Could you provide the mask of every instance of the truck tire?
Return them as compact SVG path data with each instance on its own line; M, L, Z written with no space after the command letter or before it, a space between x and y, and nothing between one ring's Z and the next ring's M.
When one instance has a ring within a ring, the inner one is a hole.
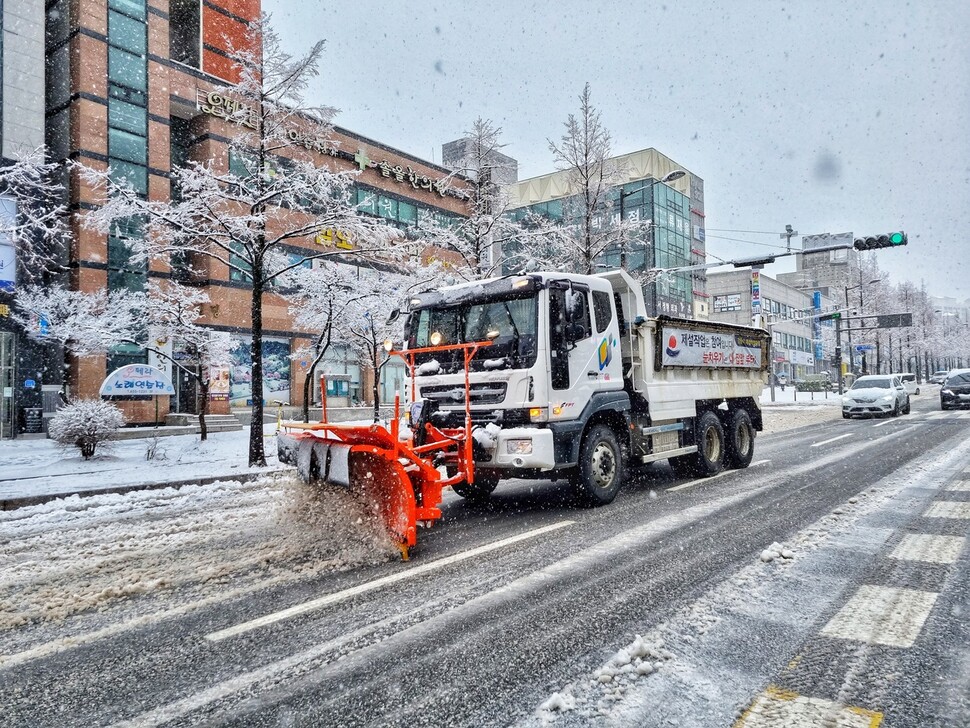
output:
M474 502L480 502L488 499L499 483L500 478L498 473L494 471L476 471L475 476L475 482L471 485L464 481L451 485L454 492L464 499Z
M698 450L694 457L694 474L700 477L709 477L715 475L723 470L725 455L725 433L719 417L713 411L706 411L698 419L696 427L696 442Z
M605 425L595 425L585 434L580 448L578 468L573 477L573 486L577 497L581 504L588 507L605 505L613 501L624 479L624 467L621 448L612 429Z
M755 433L750 415L743 409L735 409L727 418L725 434L725 465L729 468L741 469L749 466L753 458Z
M676 478L691 478L695 473L695 466L696 456L692 454L690 455L675 456L668 459L670 465Z

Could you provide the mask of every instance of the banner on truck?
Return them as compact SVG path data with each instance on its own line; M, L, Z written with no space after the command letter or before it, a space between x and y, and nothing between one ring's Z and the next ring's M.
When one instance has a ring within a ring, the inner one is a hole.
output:
M722 368L741 368L760 369L762 365L762 343L760 337L744 334L704 332L675 328L664 327L662 331L662 366Z

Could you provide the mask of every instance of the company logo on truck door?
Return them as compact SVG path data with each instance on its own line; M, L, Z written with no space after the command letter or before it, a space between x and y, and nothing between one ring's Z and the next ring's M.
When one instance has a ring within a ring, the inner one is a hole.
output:
M616 345L616 341L611 335L603 339L598 347L599 369L601 371L609 365L612 359L612 348Z
M670 357L674 358L680 355L680 351L678 345L677 337L675 334L671 334L668 339L666 350L666 354Z

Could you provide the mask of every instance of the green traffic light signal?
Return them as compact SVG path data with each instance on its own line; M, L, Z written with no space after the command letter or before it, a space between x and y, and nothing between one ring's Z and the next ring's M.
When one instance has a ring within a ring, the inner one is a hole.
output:
M889 238L892 245L905 245L907 241L905 233L901 232L895 232L890 234Z
M899 231L888 234L874 235L855 239L853 245L854 248L859 251L865 251L898 246L903 246L908 244L908 239L905 232Z

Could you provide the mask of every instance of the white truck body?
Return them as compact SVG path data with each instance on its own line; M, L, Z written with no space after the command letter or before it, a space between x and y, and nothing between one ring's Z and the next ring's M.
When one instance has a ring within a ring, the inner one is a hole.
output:
M683 319L648 318L640 285L622 270L592 276L544 272L459 285L419 295L411 299L406 346L411 348L486 339L493 341L474 358L470 374L472 420L481 425L475 457L476 467L494 481L502 477L529 477L587 472L604 453L584 444L590 432L611 430L622 453L617 456L626 463L671 459L673 464L697 466L699 441L718 429L708 411L722 426L720 450L699 474L710 474L726 464L744 468L750 460L749 450L738 456L738 448L753 448L754 430L761 430L760 394L767 380L768 334L762 329ZM464 369L457 361L417 360L411 397L426 404L440 422L464 415Z

